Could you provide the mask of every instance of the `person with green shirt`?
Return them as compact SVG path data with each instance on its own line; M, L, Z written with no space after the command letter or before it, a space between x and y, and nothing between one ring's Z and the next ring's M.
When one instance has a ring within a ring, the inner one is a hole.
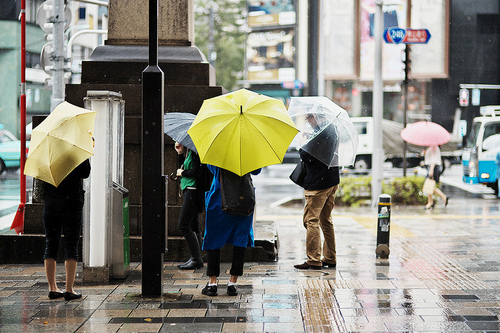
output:
M203 211L203 201L200 192L202 189L199 183L202 176L202 166L198 154L191 150L176 142L175 149L178 154L180 168L176 171L176 176L180 178L180 186L183 193L183 203L179 219L178 226L186 241L191 254L190 259L185 263L178 265L178 269L185 270L196 269L204 266L201 254L202 235L199 223L198 214Z

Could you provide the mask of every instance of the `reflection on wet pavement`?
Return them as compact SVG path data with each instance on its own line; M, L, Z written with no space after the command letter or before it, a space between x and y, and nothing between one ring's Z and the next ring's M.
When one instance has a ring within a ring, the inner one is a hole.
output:
M0 265L0 332L128 332L458 332L500 332L500 207L498 201L469 198L454 198L446 208L438 205L431 213L420 207L393 206L391 218L390 254L388 259L376 258L376 213L371 207L349 208L335 208L334 213L338 264L336 269L326 268L318 271L293 269L293 265L305 261L305 230L302 224L301 207L272 205L262 197L258 204L258 220L275 221L279 237L279 256L276 262L246 262L244 275L238 280L239 296L226 296L226 285L229 275L229 263L222 263L222 274L219 280L219 297L210 297L200 294L207 280L205 268L191 271L178 271L176 262L165 264L164 296L160 298L141 298L141 265L133 263L134 271L123 281L114 281L106 285L82 285L80 265L77 289L85 296L79 301L48 300L43 265ZM64 285L64 272L60 264L57 279Z

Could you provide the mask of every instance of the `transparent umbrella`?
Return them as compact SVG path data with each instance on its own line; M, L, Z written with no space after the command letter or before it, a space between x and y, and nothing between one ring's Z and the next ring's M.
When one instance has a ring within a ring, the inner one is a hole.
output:
M358 138L356 130L346 111L326 97L320 96L312 96L310 97L292 97L288 111L290 116L300 131L298 141L301 149L308 153L329 167L338 166L346 166L353 165L355 160L358 143Z

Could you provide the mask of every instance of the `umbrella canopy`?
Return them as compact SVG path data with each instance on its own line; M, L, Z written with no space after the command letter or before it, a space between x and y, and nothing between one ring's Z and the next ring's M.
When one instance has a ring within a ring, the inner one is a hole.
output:
M406 126L401 132L401 137L406 141L413 144L421 146L436 146L444 144L450 141L451 137L450 133L440 125L436 123L427 121L422 121L413 123Z
M338 166L348 166L353 164L355 160L358 143L358 135L356 130L346 111L326 97L322 96L313 96L309 97L292 97L290 105L288 110L291 117L301 131L299 139L300 148L308 153L329 167Z
M190 113L172 112L164 114L164 133L171 137L172 139L181 144L185 147L197 153L196 148L191 138L187 133L187 131L192 124L196 116Z
M241 89L234 92L205 100L194 121L188 133L192 138L197 149L202 163L214 165L233 172L241 176L256 169L269 165L281 163L288 147L298 131L288 114L283 102L277 99L255 93L245 89Z
M92 135L94 127L96 112L75 106L67 102L63 102L57 106L45 120L32 130L32 138L25 167L25 174L52 184L57 187L66 176L85 160L94 154L93 141Z

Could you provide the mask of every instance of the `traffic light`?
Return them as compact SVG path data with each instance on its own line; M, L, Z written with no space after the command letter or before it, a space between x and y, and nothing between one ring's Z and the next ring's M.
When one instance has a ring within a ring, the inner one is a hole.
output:
M406 83L409 79L409 76L411 72L411 47L409 44L405 44L404 57L403 61L404 67L404 79Z
M467 107L469 104L469 90L467 89L460 89L459 94L459 105L463 107Z

